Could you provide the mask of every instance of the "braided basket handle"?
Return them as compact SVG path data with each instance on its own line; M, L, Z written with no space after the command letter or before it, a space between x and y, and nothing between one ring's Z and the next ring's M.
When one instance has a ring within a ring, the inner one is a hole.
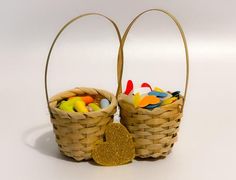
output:
M183 110L184 105L188 88L189 74L189 59L187 43L185 35L183 30L180 24L176 18L173 15L166 11L161 9L150 9L141 13L133 19L133 20L129 25L126 30L123 36L121 41L121 45L120 49L123 49L127 36L131 28L137 19L144 14L151 11L157 11L165 14L169 16L174 22L177 26L180 32L183 42L185 50L186 64L186 76L185 85L184 100L182 110ZM118 66L118 78L121 79L120 83L122 83L123 67L123 58L121 59L119 59ZM120 84L117 86L120 87L119 92L122 91L122 85ZM123 54L122 55L123 57Z
M46 97L47 102L48 106L48 109L50 113L50 115L52 115L51 111L49 107L49 101L47 79L48 67L51 55L53 49L55 44L59 37L66 28L71 24L77 20L83 17L94 15L99 16L104 18L110 22L111 22L115 29L119 40L120 45L121 43L121 37L119 29L115 22L106 16L103 15L98 13L88 13L76 17L72 19L63 26L58 33L53 41L52 45L51 46L48 54L45 68L44 81ZM119 62L123 62L122 57L123 59L123 49L121 48L119 48L118 57L118 59L117 64L118 62L117 69L117 77L118 75L117 81L118 86L116 94L116 96L121 93L121 89L119 85L121 84L121 79L119 75L120 69L118 68L119 66Z

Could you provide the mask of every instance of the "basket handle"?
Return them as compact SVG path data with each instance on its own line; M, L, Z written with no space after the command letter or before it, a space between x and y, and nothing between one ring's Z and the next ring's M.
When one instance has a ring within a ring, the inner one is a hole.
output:
M76 17L67 22L60 30L54 39L51 46L48 54L45 68L44 79L45 90L47 103L49 112L52 118L52 114L51 111L49 107L49 101L47 80L48 68L49 63L51 55L53 49L55 44L59 37L66 28L71 24L77 20L83 17L94 15L102 17L106 19L110 22L111 22L115 29L119 40L120 45L121 43L121 37L119 29L115 22L106 16L102 14L96 13L88 13ZM119 65L120 62L123 62L123 49L121 48L120 47L118 52L117 69L117 81L118 86L116 94L116 96L117 98L119 93L120 95L121 91L122 93L120 85L121 83L121 76L119 76L120 72Z
M185 35L183 30L180 24L176 18L173 15L166 11L161 9L150 9L141 13L137 16L134 18L125 31L124 35L123 36L121 41L121 45L120 49L123 49L127 36L131 28L137 19L144 14L151 11L157 11L165 14L169 16L174 22L177 26L182 38L185 50L186 64L186 76L185 85L184 100L182 108L182 111L185 103L185 101L188 88L189 74L189 59L187 43ZM118 66L118 76L121 80L120 83L122 83L123 67L123 58L121 59L119 59ZM120 87L122 92L122 88L121 84L117 86Z

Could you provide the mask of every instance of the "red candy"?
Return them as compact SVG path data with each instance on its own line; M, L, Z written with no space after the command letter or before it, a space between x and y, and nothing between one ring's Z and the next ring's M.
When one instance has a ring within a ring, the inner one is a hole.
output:
M151 92L152 90L152 86L151 88L150 84L146 83L142 83L141 87L146 87L150 88Z
M128 80L125 92L124 93L124 94L129 95L130 93L133 89L133 84L132 80Z

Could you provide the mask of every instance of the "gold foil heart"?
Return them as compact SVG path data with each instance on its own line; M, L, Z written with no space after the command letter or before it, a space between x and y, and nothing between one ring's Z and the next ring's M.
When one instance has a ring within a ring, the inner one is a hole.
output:
M113 123L108 125L105 131L105 135L106 141L97 145L94 149L92 153L92 156L96 163L107 166L113 166L118 165L125 164L131 161L135 156L135 148L134 143L132 139L132 137L128 131L122 124L118 123Z

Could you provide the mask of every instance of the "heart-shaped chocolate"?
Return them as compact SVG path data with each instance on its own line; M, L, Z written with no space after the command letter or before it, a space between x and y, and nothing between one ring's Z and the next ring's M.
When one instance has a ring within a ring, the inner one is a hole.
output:
M106 141L95 146L95 147L92 153L92 156L95 162L101 165L110 166L125 164L131 161L135 156L135 149L134 142L133 142L131 134L130 135L128 131L122 124L118 123L112 123L107 126L107 127L105 131L105 135Z

